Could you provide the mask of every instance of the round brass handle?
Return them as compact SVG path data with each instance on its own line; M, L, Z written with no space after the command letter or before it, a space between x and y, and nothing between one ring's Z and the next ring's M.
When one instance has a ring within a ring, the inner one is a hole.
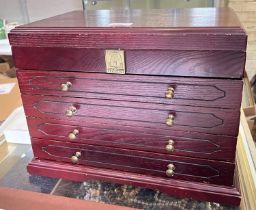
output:
M71 141L72 140L76 139L78 134L79 134L79 130L75 129L70 133L69 133L68 137Z
M169 114L167 120L166 118L166 123L168 126L172 126L174 122L174 115L173 114Z
M165 147L168 152L173 152L174 150L174 141L173 140L169 140L167 145L165 146L167 147Z
M174 88L172 87L168 87L166 91L165 96L167 99L172 99L174 96Z
M171 163L167 165L167 167L168 169L175 170L175 168L174 164Z
M75 155L74 154L71 158L72 163L78 163L79 159L81 156L81 152L76 152Z
M166 171L166 175L169 177L173 176L174 175L174 171L171 169L167 169Z
M72 106L71 106L66 110L65 115L69 117L73 116L76 112L77 111L76 107Z
M61 90L64 91L68 91L69 89L72 85L72 83L68 81L68 82L61 84Z
M166 175L170 177L174 175L174 172L175 168L174 164L171 163L167 165L168 170L167 168L166 173Z

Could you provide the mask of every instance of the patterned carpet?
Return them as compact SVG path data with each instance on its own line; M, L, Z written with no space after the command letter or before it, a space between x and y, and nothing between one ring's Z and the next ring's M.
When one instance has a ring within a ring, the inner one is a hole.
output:
M126 206L136 208L148 210L231 210L235 208L228 206L224 206L217 203L196 201L191 199L182 199L171 197L163 193L154 190L124 185L116 184L105 182L94 181L80 182L74 182L65 180L61 180L58 184L53 193L55 195L59 195L74 198L88 200L118 205Z

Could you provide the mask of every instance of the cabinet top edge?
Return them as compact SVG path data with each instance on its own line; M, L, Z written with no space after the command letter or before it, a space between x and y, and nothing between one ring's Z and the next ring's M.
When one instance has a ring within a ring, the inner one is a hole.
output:
M227 50L245 52L246 50L247 36L233 10L226 8L191 8L187 9L159 9L137 10L115 10L79 11L75 11L38 21L17 27L8 34L10 43L14 47L53 47L84 48L107 49L148 49L171 50Z
M150 9L142 10L138 9L130 10L125 9L123 10L100 10L83 12L85 11L74 11L41 20L17 27L14 31L25 31L44 30L48 31L55 30L89 30L118 31L147 31L152 30L166 32L189 31L198 33L200 31L204 32L211 31L227 33L228 29L230 33L234 32L245 33L234 11L228 8L186 8L180 9Z

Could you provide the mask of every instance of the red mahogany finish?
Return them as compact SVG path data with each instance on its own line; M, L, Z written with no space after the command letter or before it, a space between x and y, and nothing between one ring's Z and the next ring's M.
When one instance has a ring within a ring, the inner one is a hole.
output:
M117 75L97 74L93 73L89 74L85 74L76 72L51 72L50 76L48 71L37 71L19 70L17 74L19 78L23 78L19 82L19 84L21 91L27 94L54 95L60 96L81 97L93 99L109 99L117 101L132 101L154 103L179 105L200 106L223 108L239 108L241 103L241 95L236 93L242 91L242 80L208 79L195 79L191 80L191 78L146 76L148 77L133 75ZM174 97L168 100L165 96L166 89L170 86L174 87ZM61 91L61 84L68 82L68 81L72 83L72 87L70 87L69 91Z
M179 155L189 157L194 157L217 160L229 161L233 162L235 157L236 142L236 138L227 136L217 135L219 136L214 135L181 131L171 131L165 134L165 132L155 132L155 130L145 128L145 133L138 133L142 130L137 127L132 130L123 131L122 127L114 129L114 127L98 128L93 124L83 126L78 123L61 120L38 119L28 117L28 123L31 136L38 138L49 140L54 139L60 141L99 145L130 149L142 150L173 155ZM168 145L169 140L174 140L174 150L170 152L166 150L166 145ZM75 139L70 139L68 135L76 129L80 132Z
M233 136L237 136L238 132L238 126L237 121L239 121L240 113L239 111L208 108L159 104L150 104L134 102L104 100L73 98L33 95L23 95L24 105L25 110L29 115L34 117L60 119L68 121L78 121L87 124L94 122L100 124L102 128L104 125L109 123L113 125L117 121L119 125L126 126L135 126L155 128L166 130L182 130L215 134L220 134ZM72 106L76 107L77 110L74 116L66 116L65 112ZM169 126L165 123L170 113L174 115L174 122L172 126Z
M167 49L190 50L224 50L245 51L246 47L246 37L244 32L239 25L237 17L231 10L223 8L218 9L212 8L199 9L195 9L143 10L115 10L109 11L107 15L104 11L90 11L85 13L81 11L76 11L54 17L46 20L40 21L15 28L10 36L10 40L13 46L24 46L41 47L46 46L88 48L110 48L137 49ZM113 23L127 23L133 23L127 27L114 26L110 25ZM52 39L49 43L48 37ZM58 30L62 34L56 33Z
M181 10L177 9L165 10L131 10L127 15L127 11L112 11L107 14L101 11L85 13L76 11L46 20L15 28L9 36L17 68L26 69L56 70L94 72L105 72L104 49L124 49L126 56L126 74L170 75L176 76L214 77L233 78L242 78L244 70L246 43L247 38L236 17L229 9L208 9L191 9ZM119 23L123 21L133 24L127 27L111 27L111 23Z
M35 156L41 159L55 160L54 161L71 163L71 157L77 152L82 152L78 164L89 166L93 166L101 168L107 168L112 169L156 176L172 179L176 179L198 181L208 183L225 185L229 186L233 185L234 164L219 161L199 160L180 156L166 155L158 153L150 153L133 150L121 149L111 147L107 147L88 145L73 143L68 143L50 140L46 141L32 138L34 154ZM167 167L171 162L175 167L173 177L168 177L166 174Z
M74 180L97 179L158 189L171 195L238 205L240 201L240 195L233 182L235 163L236 139L238 132L242 86L242 78L244 70L247 37L235 15L230 9L197 9L93 11L86 13L77 11L18 27L13 30L9 34L25 111L27 118L35 159L27 166L30 173Z
M144 50L126 50L126 74L137 74L141 75L145 74L152 75L191 76L198 77L219 77L240 78L243 76L246 52L228 51L197 51L193 50L185 51ZM23 69L59 70L68 71L98 72L105 73L105 69L104 50L98 49L76 48L64 48L56 47L52 48L40 47L13 47L13 54L15 58L16 67Z

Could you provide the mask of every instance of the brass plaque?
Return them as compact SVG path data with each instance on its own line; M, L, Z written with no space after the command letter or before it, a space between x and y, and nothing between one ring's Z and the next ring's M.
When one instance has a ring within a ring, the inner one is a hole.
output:
M107 50L106 49L105 54L106 71L107 73L118 74L125 74L125 66L124 51L122 50Z

